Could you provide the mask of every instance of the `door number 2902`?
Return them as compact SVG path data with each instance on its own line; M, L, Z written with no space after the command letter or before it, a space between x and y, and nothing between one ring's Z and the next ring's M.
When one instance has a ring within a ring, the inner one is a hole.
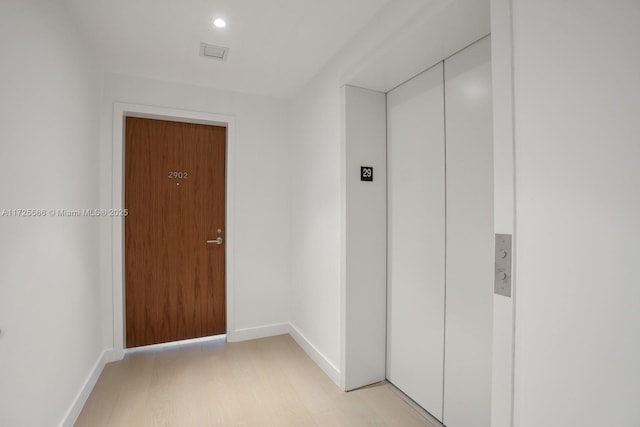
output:
M187 179L188 177L188 172L182 171L169 171L168 174L168 178L171 179Z

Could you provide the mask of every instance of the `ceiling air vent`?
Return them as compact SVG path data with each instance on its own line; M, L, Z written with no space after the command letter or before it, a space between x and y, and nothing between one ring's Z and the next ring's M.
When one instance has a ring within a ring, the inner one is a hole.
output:
M214 59L224 61L226 61L229 52L229 48L204 43L200 43L200 56Z

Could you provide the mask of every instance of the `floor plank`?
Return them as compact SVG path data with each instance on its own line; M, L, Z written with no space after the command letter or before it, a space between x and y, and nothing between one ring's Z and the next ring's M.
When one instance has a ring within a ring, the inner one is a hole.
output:
M341 391L304 352L288 334L274 337L237 343L207 342L176 348L129 354L121 361L108 364L87 401L75 425L79 427L180 426L333 426L348 427L371 426L434 427L386 384L382 383L347 393Z

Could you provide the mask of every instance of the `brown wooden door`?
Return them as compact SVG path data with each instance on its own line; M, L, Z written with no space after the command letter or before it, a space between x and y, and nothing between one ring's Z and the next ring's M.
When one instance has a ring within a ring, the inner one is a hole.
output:
M226 333L225 276L225 189L226 129L222 127L129 117L126 121L125 152L125 207L128 211L125 221L125 278L126 334L127 348ZM208 242L219 238L223 243Z

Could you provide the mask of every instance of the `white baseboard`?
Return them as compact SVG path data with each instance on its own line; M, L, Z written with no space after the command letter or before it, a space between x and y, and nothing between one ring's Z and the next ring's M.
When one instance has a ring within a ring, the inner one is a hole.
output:
M290 329L289 333L298 344L307 354L325 373L338 387L341 387L341 374L339 369L325 356L293 325L289 324Z
M105 350L104 357L105 364L113 362L122 360L124 357L125 353L124 349L118 349L120 350L112 349L107 349L109 350Z
M68 410L59 426L62 427L73 427L95 385L97 382L106 364L106 357L107 351L104 351L98 358L92 369Z
M238 329L232 332L227 332L227 342L237 342L250 340L285 334L289 333L289 323L279 323L281 324L276 324L257 327L252 328Z

